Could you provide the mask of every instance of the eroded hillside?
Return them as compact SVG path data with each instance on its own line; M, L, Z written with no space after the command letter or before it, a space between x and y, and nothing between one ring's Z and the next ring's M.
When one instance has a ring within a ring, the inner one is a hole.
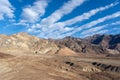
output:
M104 47L99 44L94 44L89 41L86 39L75 38L71 37L67 37L63 39L55 40L45 39L41 39L34 36L32 36L26 33L20 33L9 36L3 35L0 35L0 80L120 80L120 65L119 61L120 61L119 53L112 54L108 52L108 47ZM114 52L113 49L109 49L110 50ZM118 42L115 44L119 44L119 40ZM117 51L116 47L114 50Z

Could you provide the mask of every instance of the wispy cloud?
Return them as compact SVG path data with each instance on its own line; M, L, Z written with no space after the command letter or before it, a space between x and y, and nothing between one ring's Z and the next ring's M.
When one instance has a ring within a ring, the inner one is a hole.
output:
M32 27L28 29L28 32L34 32L39 33L40 37L41 37L43 34L45 38L45 35L47 37L51 35L51 32L54 34L58 28L60 30L59 33L62 31L67 31L72 29L74 28L70 28L66 27L67 28L61 27L64 25L57 23L56 25L56 21L60 20L63 16L68 14L72 12L75 8L81 5L85 0L69 0L68 2L64 3L64 5L59 9L54 12L49 16L46 18L42 19L40 23L39 24L35 24L31 26ZM47 35L48 34L50 35Z
M62 22L58 22L54 24L53 24L49 26L54 28L54 26L59 28L56 29L60 30L59 27L59 26L63 28L66 28L66 26L70 26L73 24L78 23L76 22L80 22L84 20L88 19L99 12L103 11L112 7L113 7L119 3L117 1L116 3L112 3L103 7L98 8L91 10L88 12L84 13L81 15L66 21ZM50 33L51 33L55 30L52 29ZM58 33L60 34L64 31L60 32ZM71 30L70 28L69 30ZM64 32L66 32L65 30ZM68 28L69 27L67 27L67 28Z
M91 35L93 33L94 34L100 31L103 31L101 30L107 27L109 27L115 25L120 25L120 21L117 21L109 24L105 24L105 25L93 27L87 30L83 30L85 31L81 32L81 35Z
M46 35L44 36L49 37L53 37L53 34L55 38L57 34L58 35L59 35L65 32L73 30L74 28L67 27L67 26L71 26L71 25L76 23L79 22L83 21L84 20L88 19L99 12L103 11L112 7L113 7L119 3L117 1L116 3L112 3L103 7L98 8L91 10L88 12L84 13L81 15L76 17L69 20L63 21L65 22L60 22L52 23L52 22L48 25L49 24L47 23L43 25L38 24L40 25L36 24L38 25L34 25L30 28L29 29L29 33L30 31L33 32L39 33L40 30L38 29L41 28L39 29L44 28L42 34L45 33ZM49 22L50 19L45 18L49 21L47 22ZM38 30L35 29L36 27L37 29ZM40 27L43 26L45 27ZM52 17L51 15L50 17Z
M87 29L89 30L85 30L80 34L82 35L86 35L97 32L102 29L108 26L108 24L100 26L98 26L93 28Z
M118 22L113 22L112 25L120 25L120 21L116 21Z
M72 31L62 35L58 35L61 37L69 36L75 34L75 33L80 31L86 29L90 28L98 24L108 20L111 19L118 17L120 17L120 11L119 11L115 13L114 13L111 15L106 16L102 18L99 18L99 19L86 24L81 26L77 28Z
M118 2L116 2L114 3L109 4L111 5L107 5L103 7L98 8L91 10L88 12L84 13L81 15L69 20L65 21L64 24L71 25L84 20L88 19L99 12L103 11L112 7L116 6L116 5L120 3Z
M50 25L51 24L52 24L61 19L63 16L68 14L72 12L75 8L79 6L84 2L86 1L84 0L69 0L68 2L64 4L61 8L52 13L49 17L43 19L41 23Z
M109 32L109 30L103 30L89 34L87 34L81 37L86 37L96 34L104 34Z
M22 22L32 22L32 23L37 21L41 18L40 17L44 15L45 11L46 8L49 2L48 0L38 0L32 5L34 6L30 6L30 5L24 8L22 14Z
M5 18L3 17L13 18L14 16L14 8L8 0L0 0L0 20L3 20Z
M86 37L96 34L119 34L120 32L120 28L112 27L114 28L108 29L110 30L106 29L102 29L95 32L83 35L82 37ZM117 24L116 23L116 25L117 25ZM115 32L114 33L114 31L115 31Z

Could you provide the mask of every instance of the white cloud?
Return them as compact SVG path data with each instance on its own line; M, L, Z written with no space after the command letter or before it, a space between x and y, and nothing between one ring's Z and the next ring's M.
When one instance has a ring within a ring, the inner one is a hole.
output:
M106 5L106 6L94 9L88 12L84 13L81 15L66 21L62 22L58 22L50 25L50 27L54 28L54 26L56 27L60 27L59 26L64 28L65 27L66 29L66 26L69 26L78 22L80 22L84 20L88 19L97 13L103 11L112 7L113 7L118 4L118 2L116 3L111 3L110 5ZM52 29L50 33L53 33L54 30ZM60 34L64 31L60 32L58 33ZM61 30L59 28L56 29ZM66 32L65 30L64 32ZM70 28L70 30L71 30L71 29Z
M18 23L14 22L14 23L10 25L17 26L24 26L28 27L29 25L29 24L22 22L24 23L20 22Z
M85 35L89 34L94 33L108 26L108 24L100 26L92 28L91 28L82 32L81 35Z
M110 31L108 30L103 30L89 34L84 35L83 37L87 37L95 34L104 34Z
M48 17L44 19L43 19L41 23L50 25L51 24L52 24L59 20L65 15L69 14L70 13L77 7L81 5L85 0L70 0L66 3L59 9L54 12Z
M74 24L78 22L80 22L86 19L88 19L97 13L103 11L112 7L113 7L119 3L113 3L108 5L107 5L103 7L97 8L85 13L84 13L81 15L71 19L63 22L58 22L54 23L54 21L49 23L50 19L48 19L53 16L48 17L48 18L46 18L48 22L47 23L42 25L42 24L33 25L28 31L30 32L34 32L42 34L40 33L42 31L38 29L40 28L40 29L43 28L42 35L43 33L47 34L45 35L46 37L49 36L51 38L56 37L58 35L62 34L62 33L70 31L74 29L75 28L66 27L73 24ZM37 29L35 29L36 27Z
M45 12L45 10L49 2L50 1L44 0L38 0L32 5L34 6L30 6L30 5L24 8L22 14L22 19L23 17L22 21L27 22L32 22L33 23L39 20L41 16L43 16Z
M85 31L81 32L81 35L85 35L96 34L96 33L101 31L103 29L109 26L109 27L115 25L120 25L120 21L117 21L112 23L106 24L101 26L93 27L87 30L83 30Z
M118 22L113 22L112 25L120 25L120 21L116 21Z
M108 29L110 30L106 29L102 29L92 33L84 35L83 37L92 36L90 35L99 34L120 34L120 28L112 27L114 28ZM110 25L112 25L111 23ZM117 25L117 24L116 23L116 25Z
M0 0L0 20L3 20L5 18L3 17L13 18L14 16L13 12L14 14L14 9L10 2L7 0Z
M77 32L81 31L81 30L90 28L98 24L108 20L111 19L118 17L120 17L120 11L119 11L115 13L114 13L111 15L106 16L102 18L99 18L99 19L86 24L79 27L68 33L61 35L57 35L60 36L62 38L63 37L72 35L76 33Z
M88 12L84 13L81 15L69 20L65 21L64 24L71 25L84 20L88 19L92 16L98 13L99 12L103 11L112 7L116 6L116 5L120 3L117 2L115 3L111 3L110 5L106 5L106 6L94 9Z
M40 37L43 35L45 37L46 35L46 37L50 36L48 37L52 36L53 37L52 35L56 32L57 32L58 29L60 31L58 33L65 31L72 30L73 28L66 27L64 28L62 24L56 23L55 22L59 20L65 15L69 14L70 13L77 7L81 5L84 1L85 0L69 0L68 2L64 4L61 8L52 13L49 17L43 19L39 24L34 24L30 29L29 27L28 32L34 32L39 33ZM56 34L57 36L57 33Z
M85 0L71 0L66 3L59 9L54 12L49 16L46 18L42 19L40 23L38 24L36 24L32 25L29 29L28 27L28 32L32 32L33 33L38 34L39 37L50 38L64 38L62 37L73 35L75 33L84 29L91 28L91 27L96 25L105 21L113 18L118 17L120 12L118 12L114 14L107 16L104 17L97 20L91 22L87 24L83 25L82 26L77 28L73 27L69 27L78 22L80 22L84 20L88 19L93 16L97 14L97 13L105 10L115 6L120 3L116 2L117 3L112 3L108 5L101 7L91 10L88 12L83 13L83 14L69 20L67 20L63 22L56 22L58 21L65 15L66 15L72 12L77 6L81 5L84 1ZM94 31L96 31L100 29L103 29L101 28L106 26L101 26L94 29ZM89 31L87 32L88 34L89 32ZM85 32L83 33L84 35L85 33Z

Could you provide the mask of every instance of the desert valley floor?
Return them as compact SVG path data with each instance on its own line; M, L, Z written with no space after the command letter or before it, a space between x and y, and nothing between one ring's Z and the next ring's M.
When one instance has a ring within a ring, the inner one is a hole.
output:
M118 57L91 57L73 56L68 56L50 55L44 55L30 54L20 55L16 53L15 55L12 54L0 53L0 80L120 80L120 58Z
M0 0L0 80L120 80L120 0Z

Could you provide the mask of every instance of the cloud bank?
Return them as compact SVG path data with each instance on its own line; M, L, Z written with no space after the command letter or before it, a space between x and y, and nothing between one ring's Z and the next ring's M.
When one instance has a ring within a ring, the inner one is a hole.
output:
M34 1L33 6L29 5L23 9L22 16L22 22L29 22L33 23L39 20L41 17L42 16L45 14L45 10L48 5L49 1L47 0L39 0L35 2Z
M5 17L12 18L14 17L14 8L8 0L0 0L0 20L4 20Z

